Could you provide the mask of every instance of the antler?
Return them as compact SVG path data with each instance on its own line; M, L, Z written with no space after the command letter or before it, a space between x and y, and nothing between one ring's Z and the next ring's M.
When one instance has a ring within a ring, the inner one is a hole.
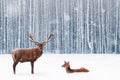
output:
M51 34L47 37L47 41L42 42L44 43L44 45L50 41L51 41L53 34Z
M38 42L33 39L33 35L31 34L29 34L29 40L35 43L35 44L40 43Z

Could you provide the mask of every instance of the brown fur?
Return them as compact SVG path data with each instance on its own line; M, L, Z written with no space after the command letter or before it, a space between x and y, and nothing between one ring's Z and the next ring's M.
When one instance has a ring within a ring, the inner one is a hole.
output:
M63 63L62 67L65 67L67 73L71 73L78 72L89 72L89 70L83 67L82 67L78 69L71 69L70 66L69 62L64 61L64 65Z
M51 34L49 38L48 36L48 40L44 42L40 43L35 41L34 40L31 35L30 37L32 42L33 42L38 46L35 48L22 48L16 49L11 52L13 59L14 63L13 64L13 69L15 75L16 71L15 68L16 70L16 64L17 66L18 62L23 62L21 63L26 62L31 62L31 72L33 75L34 71L34 62L41 56L43 52L43 48L46 43L50 41L52 35Z

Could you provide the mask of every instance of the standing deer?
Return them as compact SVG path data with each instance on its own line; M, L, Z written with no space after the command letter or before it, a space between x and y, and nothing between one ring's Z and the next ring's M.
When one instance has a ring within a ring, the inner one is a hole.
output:
M81 72L89 72L89 70L83 67L76 69L71 69L70 67L69 60L68 62L64 61L64 65L63 63L62 67L65 67L67 73L68 73Z
M51 33L50 36L48 36L47 40L43 42L41 42L41 43L36 41L33 39L33 35L31 34L29 34L29 37L30 41L34 42L37 47L35 48L22 48L16 49L11 52L14 63L13 64L13 70L15 75L16 71L16 66L18 63L19 62L31 62L31 73L34 74L34 62L41 56L43 52L43 48L47 42L48 43L50 41L53 35Z

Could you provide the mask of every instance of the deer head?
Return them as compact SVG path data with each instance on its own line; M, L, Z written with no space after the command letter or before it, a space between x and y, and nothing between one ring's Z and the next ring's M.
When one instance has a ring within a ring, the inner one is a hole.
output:
M61 66L66 68L70 67L69 60L68 62L64 61L64 64Z

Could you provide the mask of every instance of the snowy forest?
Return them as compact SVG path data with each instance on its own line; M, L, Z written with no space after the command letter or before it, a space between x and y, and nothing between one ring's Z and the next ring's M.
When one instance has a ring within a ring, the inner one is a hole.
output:
M108 53L113 54L119 54L120 52L120 0L0 0L0 54L10 53L13 49L18 48L23 48L36 47L36 45L28 39L28 34L33 32L35 40L41 42L46 40L47 36L48 35L52 33L54 35L52 39L44 48L44 53L67 53L88 54L99 54L97 53L106 54Z

